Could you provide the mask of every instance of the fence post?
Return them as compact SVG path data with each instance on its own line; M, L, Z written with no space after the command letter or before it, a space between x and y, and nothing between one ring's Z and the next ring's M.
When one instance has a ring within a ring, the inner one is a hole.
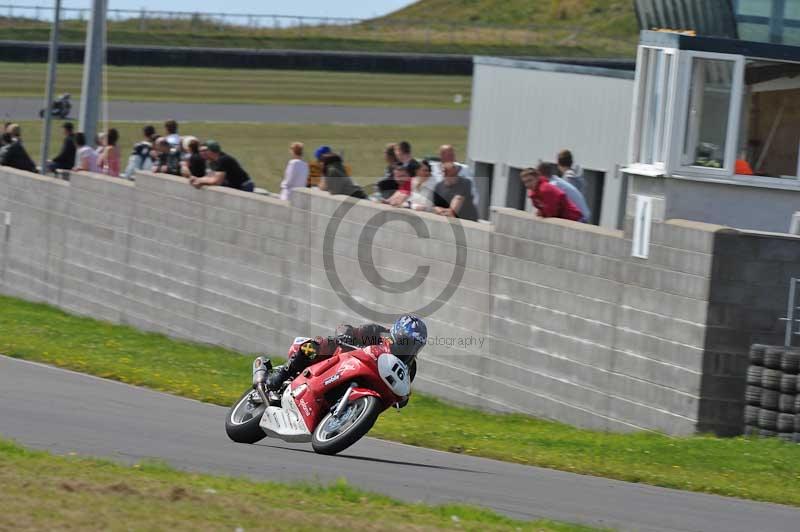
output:
M800 211L798 211L793 214L791 219L789 233L795 235L800 235Z
M140 9L139 26L139 31L145 31L146 27L146 19L145 10L143 7Z

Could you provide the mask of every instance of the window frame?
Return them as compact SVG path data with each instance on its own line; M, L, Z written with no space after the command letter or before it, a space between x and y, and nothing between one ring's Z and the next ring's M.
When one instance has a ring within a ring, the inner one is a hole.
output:
M671 139L670 168L672 173L694 176L714 178L734 177L739 140L739 129L744 92L745 57L741 55L681 50L679 54L679 78L677 82L677 103L674 108L674 115L683 127L675 127ZM720 168L704 167L684 164L682 160L683 151L688 135L693 134L689 131L688 116L694 72L693 66L695 59L703 59L733 62L730 102L725 140L724 166Z
M629 141L628 158L632 167L646 168L660 173L669 173L670 165L676 100L678 76L680 68L680 53L679 49L644 45L639 45L637 52L637 65L634 82L634 111L631 118L631 136ZM655 110L648 109L648 104L651 103L649 88L657 83L663 88L661 107L656 106ZM647 127L645 123L651 116L655 112L652 128L651 146L644 146L643 137ZM654 71L652 52L661 52L665 60L660 69ZM650 150L653 161L648 163L642 161L645 150ZM659 160L655 160L655 153L661 152ZM670 65L668 73L666 71L667 58ZM656 79L651 82L651 77L654 73Z

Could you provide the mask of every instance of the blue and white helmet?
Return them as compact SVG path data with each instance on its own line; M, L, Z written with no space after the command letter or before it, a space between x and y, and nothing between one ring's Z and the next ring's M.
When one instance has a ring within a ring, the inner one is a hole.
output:
M404 315L396 320L391 329L390 334L392 341L392 353L406 364L410 364L427 342L427 328L424 322L419 317L412 315Z

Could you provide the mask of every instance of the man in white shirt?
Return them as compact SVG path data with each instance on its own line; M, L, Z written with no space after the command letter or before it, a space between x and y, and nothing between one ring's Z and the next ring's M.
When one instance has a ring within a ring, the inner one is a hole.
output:
M79 132L75 134L75 142L77 150L74 171L86 171L96 173L100 171L97 164L98 155L95 149L87 145L87 141L84 132Z
M304 146L303 143L295 142L290 145L290 154L291 158L287 164L284 174L284 178L281 184L280 198L284 200L290 200L292 189L306 187L309 173L309 165L302 159Z
M441 163L436 167L434 175L439 183L443 178L442 168L445 163L450 163L459 168L458 177L462 177L468 179L471 183L471 190L474 203L476 208L480 211L480 199L478 187L468 165L456 161L456 156L455 151L452 145L442 145L439 149L439 155Z

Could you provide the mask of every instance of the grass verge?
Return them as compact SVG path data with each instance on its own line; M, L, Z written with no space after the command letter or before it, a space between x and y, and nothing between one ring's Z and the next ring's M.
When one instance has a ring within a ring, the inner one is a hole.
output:
M680 489L800 506L800 446L779 441L738 438L721 439L709 436L673 438L651 433L613 434L589 431L521 415L499 415L448 405L427 396L414 395L409 408L382 416L370 435L414 445L532 465ZM42 362L227 406L233 403L250 381L249 359L229 350L179 341L125 327L73 316L48 306L0 296L0 353ZM425 372L424 352L419 371Z
M108 65L105 71L107 98L114 100L205 103L324 105L405 108L448 108L469 110L471 89L471 76L457 76L282 70L173 67L116 66ZM43 63L18 63L0 62L0 94L4 97L43 97L46 83L47 64ZM59 64L57 73L56 94L70 92L76 105L81 91L83 65L77 64ZM461 103L455 103L454 95L462 95Z
M383 496L357 490L342 482L324 487L306 484L290 485L180 472L158 463L137 464L130 467L95 459L53 456L48 453L28 450L6 440L0 439L0 484L3 490L0 530L43 530L53 528L83 530L345 530L521 530L563 532L589 532L591 528L548 521L525 522L508 519L490 511L462 505L433 506L402 503Z
M219 141L224 149L239 160L258 186L277 193L288 157L288 146L291 141L303 141L306 146L306 160L313 156L313 150L319 145L330 145L335 151L343 154L359 184L366 186L378 180L385 168L383 153L386 143L409 139L419 157L438 153L438 146L451 143L459 154L465 154L467 129L459 126L372 126L324 124L316 125L236 123L198 122L181 122L181 134L194 135L202 139L213 138ZM143 123L114 121L110 125L119 130L124 167L131 146L140 140ZM20 121L27 150L38 165L43 122L38 121ZM56 123L51 134L51 158L60 150L62 133ZM161 123L153 122L160 131Z

